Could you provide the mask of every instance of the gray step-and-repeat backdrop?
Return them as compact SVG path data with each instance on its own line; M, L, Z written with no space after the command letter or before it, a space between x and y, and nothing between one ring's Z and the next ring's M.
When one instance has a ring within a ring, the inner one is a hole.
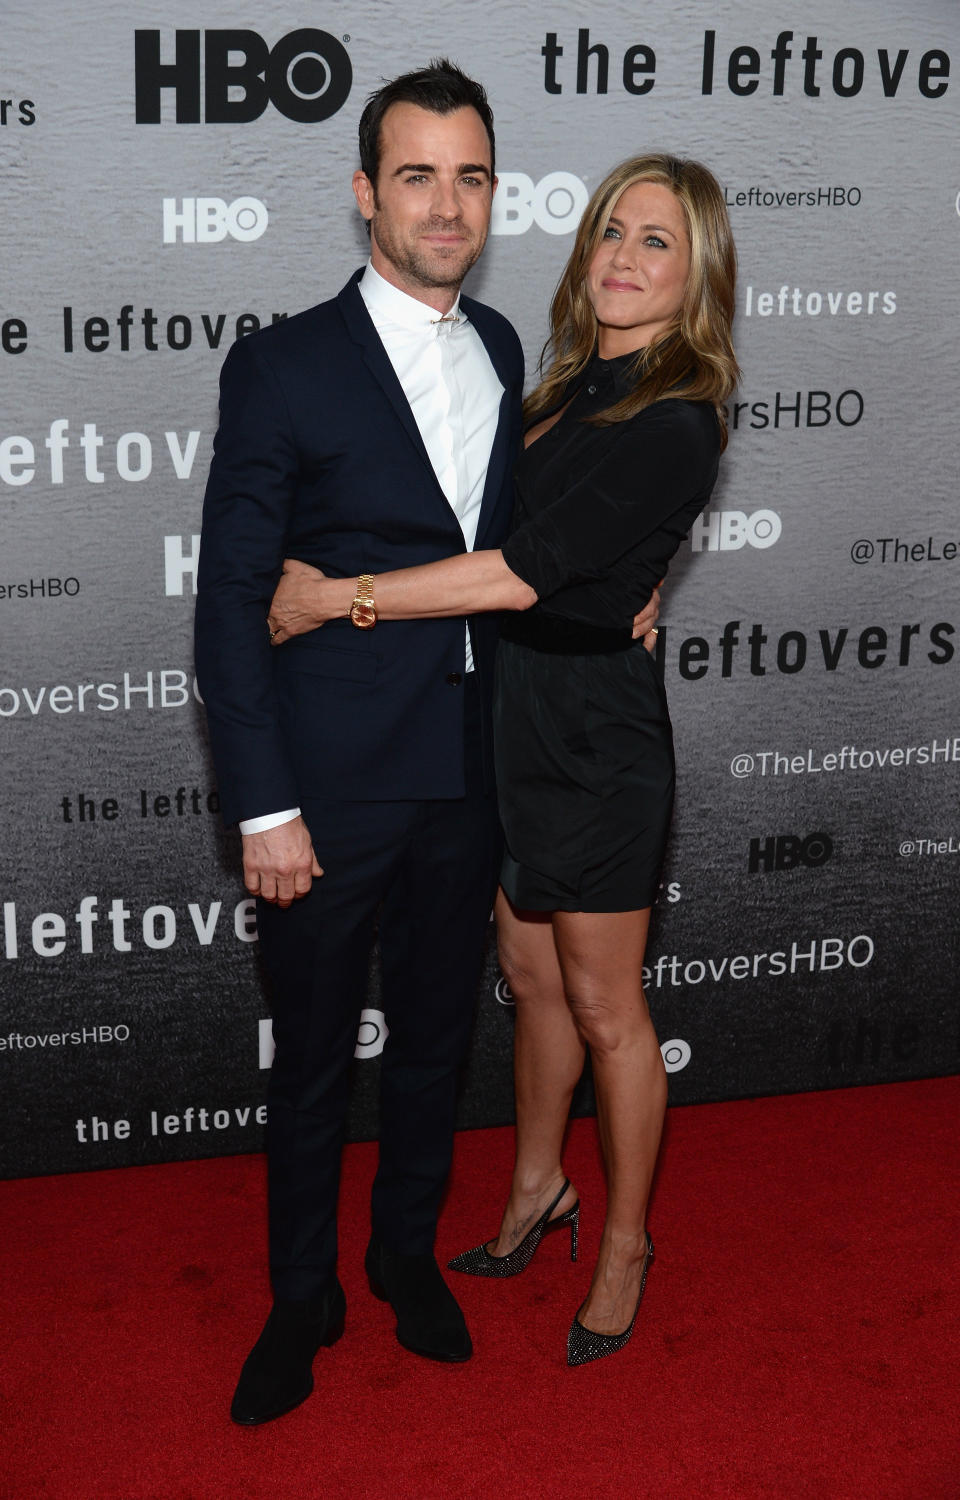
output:
M743 372L721 484L670 573L659 640L681 766L677 813L648 958L647 988L676 1103L954 1072L960 1058L956 971L960 748L955 268L960 234L960 17L954 0L862 0L774 9L765 0L589 5L424 0L414 9L366 0L266 0L252 12L222 0L171 0L146 12L103 0L65 7L11 0L0 39L3 276L0 291L2 970L0 1133L7 1176L255 1150L261 1143L271 1032L259 979L254 912L240 882L237 835L223 831L192 669L191 629L201 501L216 416L218 366L233 340L335 293L365 253L350 187L361 103L381 79L445 52L486 82L496 114L500 179L491 240L469 288L516 322L534 374L548 303L588 192L617 159L662 147L706 160L723 182L741 258L736 334ZM491 950L461 1113L466 1126L509 1120L512 1012ZM374 974L359 1039L352 1135L375 1134L376 1061L385 1032Z

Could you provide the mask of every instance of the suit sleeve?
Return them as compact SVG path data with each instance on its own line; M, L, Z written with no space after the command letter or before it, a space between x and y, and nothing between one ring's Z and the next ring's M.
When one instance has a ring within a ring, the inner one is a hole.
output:
M653 532L669 524L671 517L680 516L704 489L715 469L720 437L688 403L673 401L655 403L627 424L607 429L610 438L599 461L561 496L522 522L504 545L503 554L508 566L544 599L564 586L604 577L614 563ZM684 516L683 533L692 520Z
M281 732L272 652L268 642L267 609L281 569L285 542L298 476L298 456L280 382L268 363L246 339L237 341L226 358L221 375L220 421L204 500L195 627L195 656L199 690L205 704L224 817L228 824L296 806L299 792Z

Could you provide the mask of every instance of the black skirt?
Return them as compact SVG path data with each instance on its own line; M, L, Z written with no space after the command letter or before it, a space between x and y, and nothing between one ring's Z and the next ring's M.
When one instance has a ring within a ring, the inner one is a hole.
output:
M575 654L569 640L559 649L537 649L505 638L499 645L495 697L495 736L498 794L506 848L500 883L517 908L540 911L616 912L650 907L656 899L672 809L675 775L672 733L663 683L654 659L639 641L624 647Z

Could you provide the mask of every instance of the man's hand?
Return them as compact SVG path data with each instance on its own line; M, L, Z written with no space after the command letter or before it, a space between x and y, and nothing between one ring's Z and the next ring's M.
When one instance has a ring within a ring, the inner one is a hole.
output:
M661 598L658 585L653 591L646 605L634 618L633 622L632 637L635 640L643 636L644 647L652 653L656 647L657 633L655 627L659 617Z
M317 612L316 582L326 577L322 571L296 559L284 559L283 572L272 599L268 615L271 644L278 645L297 635L319 628L325 621Z
M309 832L300 816L287 822L261 832L242 835L244 883L250 893L285 908L309 892L314 877L320 877L323 873L314 852Z

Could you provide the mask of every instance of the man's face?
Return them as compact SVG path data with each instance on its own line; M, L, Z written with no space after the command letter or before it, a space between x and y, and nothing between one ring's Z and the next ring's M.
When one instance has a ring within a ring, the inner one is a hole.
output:
M361 170L354 175L353 184L360 210L371 223L371 258L374 268L394 285L429 305L451 304L461 282L482 251L488 231L493 190L490 144L481 118L471 106L442 116L407 102L392 105L385 114L381 128L379 173L375 187Z

